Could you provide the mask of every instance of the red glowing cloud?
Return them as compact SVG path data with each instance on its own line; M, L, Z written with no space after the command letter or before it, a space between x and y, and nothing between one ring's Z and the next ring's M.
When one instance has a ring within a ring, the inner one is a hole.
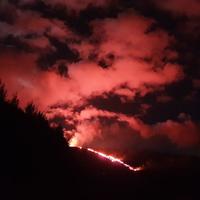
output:
M1 78L4 83L8 89L8 98L12 97L12 95L17 94L20 100L21 105L24 106L29 102L33 102L41 109L46 109L48 106L67 99L68 98L73 99L73 94L71 95L63 92L68 88L66 80L53 72L43 71L39 70L36 66L35 61L38 55L32 54L11 52L1 53L0 65L2 66L0 69ZM58 87L60 88L58 91Z
M158 26L157 21L150 17L145 17L132 9L117 13L114 17L107 16L90 18L82 13L83 20L78 18L81 12L91 5L107 9L113 2L108 0L92 1L75 1L49 0L44 3L45 8L42 13L37 7L33 7L34 1L20 1L17 7L8 3L8 8L16 10L12 13L16 18L13 23L0 22L1 31L0 36L0 78L5 83L8 90L8 98L17 93L19 97L22 108L32 100L39 108L46 112L47 116L55 126L54 118L64 118L62 123L66 135L70 136L76 145L85 146L95 145L110 146L116 149L131 148L141 143L147 146L156 137L164 137L179 148L184 148L199 144L199 125L191 119L186 119L182 121L167 119L156 122L150 125L140 118L151 108L153 103L138 101L138 97L142 98L160 91L164 92L166 87L183 80L186 75L182 67L177 61L180 55L176 48L171 47L177 43L177 38L167 31ZM119 97L121 106L131 103L139 102L140 113L130 115L107 108L107 110L98 108L91 104L91 100L97 96L107 100L110 96ZM179 7L178 1L156 2L157 8L185 14L193 17L198 15L199 6L192 0L189 8L188 1L183 1ZM164 105L175 100L170 95L160 94L154 98L156 103ZM75 25L83 22L87 24L87 28ZM62 12L55 16L55 9L60 8ZM27 4L31 9L20 9L20 5L26 8ZM198 81L193 81L194 86L198 88ZM197 25L188 22L188 27ZM62 73L58 74L58 68ZM71 22L77 20L75 24ZM51 10L53 12L45 12Z
M150 58L154 61L158 61L163 55L161 54L165 53L165 56L170 56L168 52L164 50L170 43L173 39L167 33L162 30L157 30L153 32L148 31L154 22L153 20L143 17L133 12L120 14L117 19L107 19L103 21L99 20L92 22L94 28L95 38L101 38L102 42L99 46L100 56L104 56L104 54L112 53L118 57L123 58L130 58L134 59L139 58Z
M94 29L94 34L92 37L98 37L98 33L105 29L105 35L101 45L97 47L93 43L92 48L96 48L100 57L112 52L116 57L116 59L111 67L106 70L102 69L97 63L90 61L82 61L72 64L68 64L68 72L70 79L64 79L51 72L40 71L36 65L37 53L33 54L28 54L24 53L18 54L14 52L6 52L2 54L0 62L2 67L1 72L3 79L6 83L10 80L8 86L9 91L16 92L20 95L21 91L20 87L23 87L23 92L26 98L36 100L37 104L44 106L48 106L57 102L79 102L82 98L86 99L95 94L102 94L111 91L119 95L130 97L134 96L135 91L139 91L143 95L156 89L157 87L171 83L180 79L183 75L180 66L168 63L160 67L155 67L155 62L162 63L162 57L161 53L166 53L165 56L170 54L164 50L169 44L171 39L163 31L147 34L145 32L151 24L151 21L142 17L130 15L123 15L114 20L108 20L93 23ZM42 39L28 41L30 44L46 48L48 44L47 39L41 38ZM48 21L42 21L37 17L31 20L35 24L40 21L39 27L43 27ZM81 53L88 54L88 48L84 49L84 45L87 41L81 44ZM149 63L140 60L146 57L152 57L153 61ZM123 32L111 31L114 27L123 27ZM121 89L120 86L126 83L129 89ZM17 31L25 29L17 24L16 27ZM47 94L47 99L42 97L43 89ZM137 31L134 31L133 27L137 27ZM150 90L146 85L152 86ZM53 33L59 36L58 32ZM75 47L79 50L77 44Z
M74 119L78 121L77 128L76 132L72 133L75 135L71 141L74 145L79 146L88 145L94 141L106 136L104 136L104 132L110 135L114 134L113 136L118 134L122 134L121 131L125 132L120 126L116 124L112 126L104 124L104 128L102 125L100 120L98 120L98 117L105 117L109 119L115 118L117 122L125 122L132 130L129 134L133 134L137 133L143 138L147 140L152 137L160 135L161 136L165 136L169 138L173 143L177 145L181 148L188 147L195 145L198 145L200 141L200 137L199 132L200 128L198 124L195 123L189 119L184 119L184 121L180 122L169 120L165 122L154 124L156 125L150 125L146 124L139 119L135 117L130 117L123 114L115 113L107 111L102 110L98 110L93 107L88 107L81 111L79 115L75 115ZM118 144L122 146L121 142L117 141ZM95 118L97 120L91 120ZM124 144L126 147L127 143Z

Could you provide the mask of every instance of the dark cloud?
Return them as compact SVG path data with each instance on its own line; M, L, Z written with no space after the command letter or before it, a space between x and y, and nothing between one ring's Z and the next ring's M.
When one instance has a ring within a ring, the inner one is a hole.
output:
M0 38L1 51L7 48L9 48L13 49L17 51L22 51L31 52L31 50L32 50L30 46L19 37L16 37L12 35L8 35L3 38Z
M112 66L113 62L114 62L115 56L111 53L109 54L108 54L103 58L101 58L98 62L99 66L103 68L107 68L111 66Z
M14 24L17 14L16 9L12 6L8 4L1 2L0 3L0 20L1 22L5 22L9 24Z
M42 68L40 69L46 70L51 69L51 68L57 61L62 60L66 60L71 63L72 62L78 62L80 59L79 54L76 50L72 49L70 49L67 43L68 42L61 41L57 38L46 35L53 49L41 55L40 56L38 59L38 65ZM58 70L61 75L66 72L67 72L67 67L64 65L59 63Z
M178 115L182 112L190 115L193 120L199 120L199 116L200 110L198 109L199 95L199 90L197 90L195 94L190 92L194 91L191 81L187 80L182 81L177 83L172 84L168 86L163 90L148 94L143 97L138 94L133 98L125 101L118 95L110 93L103 96L97 96L92 98L89 103L100 109L107 110L113 112L123 113L130 116L133 115L139 116L143 121L147 123L152 124L165 121L169 119L173 119L176 120ZM190 96L194 94L196 96Z
M49 4L39 0L40 1L34 1L33 3L29 4L24 4L20 6L23 9L29 9L40 13L43 17L53 19L53 18L58 19L64 21L65 24L70 27L72 31L83 36L90 36L92 33L91 26L90 28L89 22L95 19L116 16L116 12L111 6L111 10L107 8L105 9L101 7L97 7L91 4L83 10L81 10L78 14L73 12L69 10L69 8L66 3L61 3Z
M62 63L58 65L58 72L61 76L68 77L68 67L63 63Z

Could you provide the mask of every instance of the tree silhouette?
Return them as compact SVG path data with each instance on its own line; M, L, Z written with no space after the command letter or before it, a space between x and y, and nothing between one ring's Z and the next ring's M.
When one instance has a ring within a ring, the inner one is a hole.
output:
M14 95L12 99L10 100L10 104L15 107L17 108L19 105L19 100L17 96L18 95Z
M0 101L4 102L3 101L5 100L6 96L7 93L5 89L5 85L0 81Z

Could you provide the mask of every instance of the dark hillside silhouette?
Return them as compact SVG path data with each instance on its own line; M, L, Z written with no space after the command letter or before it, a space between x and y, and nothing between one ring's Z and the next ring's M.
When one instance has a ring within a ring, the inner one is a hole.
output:
M92 182L100 176L102 176L100 180L103 180L107 174L113 175L113 165L108 161L99 160L96 156L88 152L73 148L69 148L65 139L61 128L51 128L48 123L43 114L37 110L33 104L31 103L23 110L18 107L19 101L15 95L11 101L6 100L6 91L4 85L1 83L0 90L0 102L1 156L1 163L2 171L1 187L5 189L5 194L9 200L18 197L25 199L34 199L38 196L41 197L57 199L61 198L66 199L67 196L73 196L75 192L75 200L86 196L91 193L87 190L91 190L94 186ZM117 172L125 174L128 172L121 166L115 166ZM100 181L95 189L100 190ZM85 183L89 183L90 184L86 187ZM15 191L16 192L11 192L11 188ZM103 170L99 173L102 168Z
M1 174L1 189L4 193L1 193L2 199L57 199L55 200L64 199L106 199L148 199L181 199L199 199L199 172L197 166L199 166L199 160L194 160L194 164L195 168L188 169L184 171L177 169L166 172L148 170L143 172L133 173L120 166L103 159L100 159L95 155L87 151L69 147L65 139L61 128L51 128L42 113L38 111L32 103L23 110L18 107L19 102L16 95L11 101L6 100L6 91L4 85L0 83L0 126Z
M48 122L40 112L35 108L33 104L28 104L24 111L18 107L18 100L16 96L10 101L6 101L6 92L4 87L1 83L0 90L0 111L1 153L3 159L1 163L2 171L1 171L3 176L9 185L11 182L13 186L18 186L21 184L27 185L32 183L37 176L40 177L41 173L43 177L54 173L50 172L53 170L57 173L59 173L60 162L60 158L61 152L66 151L68 147L67 143L63 137L62 129L58 128L54 129L50 128Z

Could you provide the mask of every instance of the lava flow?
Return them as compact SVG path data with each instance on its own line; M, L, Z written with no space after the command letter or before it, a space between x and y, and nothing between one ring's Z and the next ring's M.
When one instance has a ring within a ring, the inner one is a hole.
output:
M141 166L137 167L133 167L125 163L120 159L113 156L109 155L106 154L95 150L90 148L84 148L79 146L75 146L80 149L85 149L104 158L110 160L111 162L115 162L120 164L132 171L134 171L134 172L143 170L143 167ZM70 145L71 147L73 146L71 145ZM75 147L74 145L73 147Z
M119 163L120 164L132 171L140 171L144 168L142 167L133 167L125 163L121 160L120 159L110 155L108 155L104 153L94 150L90 148L87 148L87 150L96 154L113 162Z

